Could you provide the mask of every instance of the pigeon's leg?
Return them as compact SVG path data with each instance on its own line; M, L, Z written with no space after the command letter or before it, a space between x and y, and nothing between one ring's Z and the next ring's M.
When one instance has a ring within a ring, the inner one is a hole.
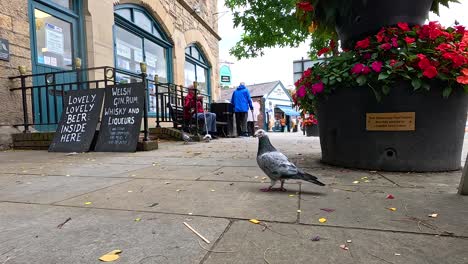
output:
M284 185L285 180L281 180L281 186L279 190L284 192L288 191L283 187Z
M271 179L271 183L269 187L268 188L264 188L260 189L262 192L266 192L273 191L276 189L272 188L276 183L276 180Z

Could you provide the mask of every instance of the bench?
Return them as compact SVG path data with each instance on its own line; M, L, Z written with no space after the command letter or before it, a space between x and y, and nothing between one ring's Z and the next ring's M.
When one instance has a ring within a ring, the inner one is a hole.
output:
M174 127L174 128L183 130L184 131L193 134L198 134L196 133L203 130L196 127L197 122L195 118L189 119L191 120L186 120L184 117L184 108L181 106L175 106L177 105L171 103L167 103L167 105ZM204 123L203 124L203 120L199 120L198 123L199 127L203 127Z

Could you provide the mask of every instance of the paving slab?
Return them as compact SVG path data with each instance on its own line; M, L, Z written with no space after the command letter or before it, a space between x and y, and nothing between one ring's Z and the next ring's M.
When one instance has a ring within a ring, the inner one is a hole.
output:
M0 201L8 201L32 203L52 203L93 191L124 182L129 181L129 179L90 177L68 177L48 176L26 175L10 175L0 174Z
M179 263L198 264L207 252L200 247L197 241L198 237L183 225L184 220L213 243L222 233L230 221L221 219L191 217L191 218L170 215L75 208L55 207L49 206L0 203L0 223L9 223L0 227L0 263L11 264L38 263L56 264L69 263L101 263L98 258L108 252L118 249L122 250L120 257L115 263L138 264L151 264L156 263L166 264ZM56 227L70 217L72 219L60 229ZM141 221L134 221L139 217ZM205 244L206 249L210 246Z
M319 218L327 218L325 225L368 228L439 234L445 231L461 236L468 236L468 196L463 197L458 195L445 193L441 194L431 193L424 189L400 188L387 188L361 185L356 187L342 186L325 187L318 189L311 185L303 184L301 196L301 211L300 222L311 224L319 224ZM321 208L329 208L337 210L331 213L324 212ZM437 213L438 218L431 218L427 215ZM386 199L388 194L392 194L396 199ZM396 208L396 211L392 211L387 208ZM318 190L323 194L317 195Z
M403 187L422 188L433 188L438 190L442 190L445 192L456 193L460 182L462 171L453 171L455 172L431 173L400 173L378 172L383 176Z
M263 185L252 183L240 183L197 181L192 182L186 181L170 181L170 185L163 181L148 179L136 179L132 181L108 188L103 192L90 193L79 197L60 202L61 205L84 206L85 202L92 201L91 207L151 211L169 213L186 214L190 213L196 215L250 219L255 218L276 221L295 222L298 203L297 197L290 197L284 193L265 193L258 191ZM156 203L156 206L150 206Z
M236 221L229 229L213 250L218 251L234 251L234 253L211 253L207 259L206 264L230 264L287 263L295 264L314 263L329 264L346 263L355 263L378 264L386 263L403 264L409 263L413 264L468 263L468 240L444 237L374 231L311 226L303 226L287 224L267 223L268 229L263 231L263 226L252 224L246 221ZM344 250L339 247L346 243L350 250ZM311 241L311 237L320 236L320 241ZM351 239L351 244L345 242Z
M152 178L162 180L195 180L211 174L216 171L222 167L216 166L182 166L170 165L162 164L158 162L153 165L146 168L135 170L124 174L123 176L139 178Z
M90 163L71 162L67 163L57 163L53 161L45 161L42 163L21 163L20 165L16 164L6 164L0 165L1 171L13 174L49 175L90 176L122 176L129 172L139 169L151 166L152 165L130 164L111 164L98 162Z
M395 185L377 173L370 173L367 171L362 171L331 168L305 168L304 171L316 176L323 182L328 185L353 185L354 181L367 182L364 184L375 186L387 186L391 187ZM258 167L237 167L225 166L200 178L200 180L205 180L243 182L259 182L270 183L270 181L263 172ZM294 179L290 182L296 182Z

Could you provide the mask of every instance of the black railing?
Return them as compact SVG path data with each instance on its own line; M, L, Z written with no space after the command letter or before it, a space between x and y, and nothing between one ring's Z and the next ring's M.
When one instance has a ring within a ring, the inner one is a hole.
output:
M160 127L162 122L173 122L172 118L169 113L168 102L178 107L183 107L185 97L188 92L188 88L170 83L159 82L157 75L152 79L147 78L146 73L137 74L119 71L112 67L100 67L83 69L77 68L73 70L60 71L26 75L24 68L20 69L21 75L8 78L13 81L20 80L20 86L16 88L11 88L10 91L21 91L23 116L23 123L19 124L15 124L15 126L23 126L25 133L30 131L30 126L40 131L54 131L60 120L61 114L65 103L63 99L66 92L71 90L92 89L99 89L120 83L127 82L145 82L146 93L144 105L143 124L144 141L147 141L149 128L148 119L155 118L155 123L156 127ZM210 96L206 94L198 93L194 96L203 95L205 104L203 109L209 109Z

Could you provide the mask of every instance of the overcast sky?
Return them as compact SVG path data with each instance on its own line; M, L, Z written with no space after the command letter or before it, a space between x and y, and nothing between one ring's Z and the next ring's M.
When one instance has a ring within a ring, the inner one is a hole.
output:
M237 85L243 81L247 84L252 84L280 80L287 88L293 84L293 61L307 56L308 44L304 43L299 48L274 48L265 50L265 56L252 59L245 59L238 61L233 57L229 55L229 50L239 40L243 30L239 28L234 29L232 19L232 15L230 12L222 13L229 10L224 5L224 0L218 0L219 24L219 33L222 38L220 45L220 62L225 61L232 62L231 68L233 85ZM451 26L455 20L468 27L468 0L460 0L461 4L451 4L449 9L442 7L440 14L440 18L433 14L430 14L430 21L438 20L445 26Z

